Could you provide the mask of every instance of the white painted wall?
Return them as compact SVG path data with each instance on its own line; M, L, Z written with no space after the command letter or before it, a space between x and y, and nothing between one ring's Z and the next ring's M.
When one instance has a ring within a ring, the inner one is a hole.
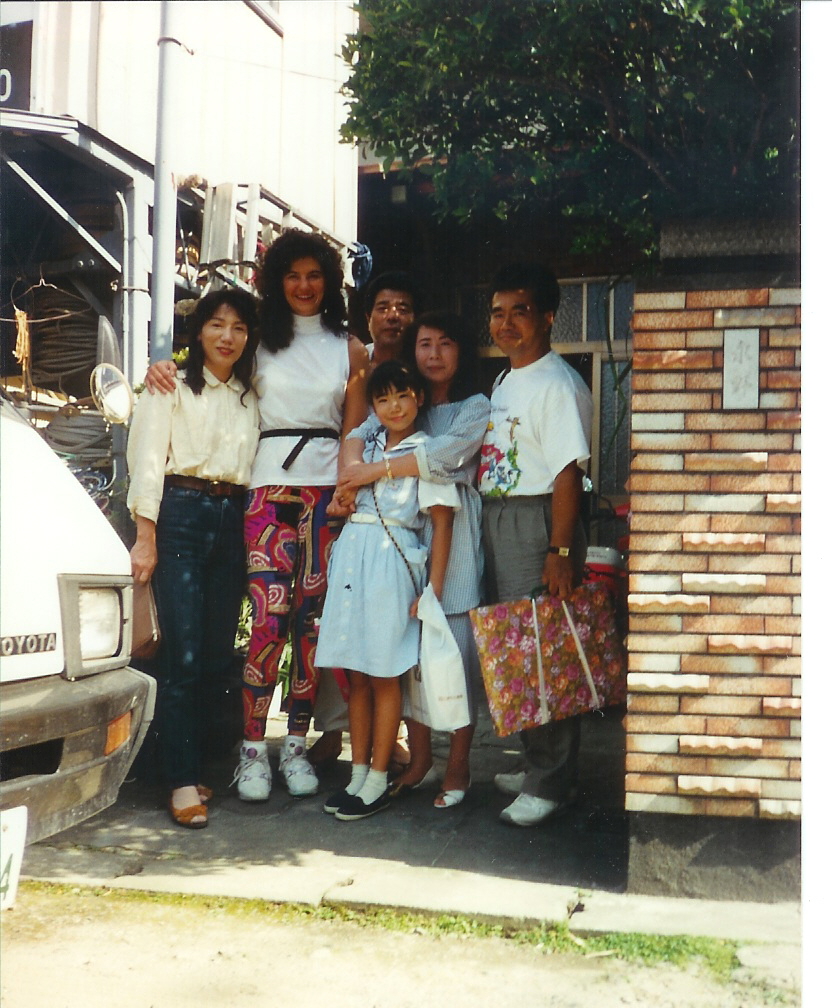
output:
M357 216L357 152L339 143L338 130L346 109L338 90L347 73L339 55L343 38L356 24L351 0L287 0L271 5L284 32L282 39L240 0L175 0L176 34L192 54L182 51L182 77L173 99L182 116L173 163L178 174L203 176L210 184L258 182L343 239L355 240ZM32 111L72 116L149 161L154 160L160 3L153 0L58 2L45 1L35 5L32 81Z

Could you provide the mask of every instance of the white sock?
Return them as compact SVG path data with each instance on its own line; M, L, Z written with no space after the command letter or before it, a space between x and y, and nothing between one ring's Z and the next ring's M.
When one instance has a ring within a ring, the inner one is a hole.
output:
M369 770L366 780L357 795L365 805L370 805L383 794L388 785L387 776L386 771Z
M353 764L352 766L351 779L345 790L347 794L354 795L358 794L366 780L369 770L369 765Z

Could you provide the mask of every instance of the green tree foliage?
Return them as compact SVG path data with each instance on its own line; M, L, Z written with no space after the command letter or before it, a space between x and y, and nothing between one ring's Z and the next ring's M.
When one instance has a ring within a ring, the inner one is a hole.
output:
M653 242L658 219L687 216L782 216L794 210L797 197L797 3L784 0L360 0L361 26L342 49L352 73L344 89L351 113L341 132L346 141L370 144L387 169L394 164L429 175L438 216L469 220L490 213L503 218L531 205L552 204L582 223L585 244L613 229L648 249Z

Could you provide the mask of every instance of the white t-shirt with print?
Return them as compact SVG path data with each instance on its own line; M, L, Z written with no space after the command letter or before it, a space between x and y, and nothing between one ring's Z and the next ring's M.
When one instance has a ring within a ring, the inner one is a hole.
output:
M512 368L495 386L492 393L490 419L483 444L479 472L479 488L482 496L531 496L551 493L556 476L572 461L581 462L589 457L593 407L592 396L584 381L557 353L551 351L536 362L517 369Z

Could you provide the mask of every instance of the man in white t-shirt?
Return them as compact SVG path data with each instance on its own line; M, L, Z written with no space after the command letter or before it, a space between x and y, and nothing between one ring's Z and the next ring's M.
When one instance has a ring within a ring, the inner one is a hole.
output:
M551 331L560 296L557 280L545 267L521 262L501 269L491 285L490 329L493 342L507 357L510 369L496 380L491 399L491 417L482 450L478 484L483 501L483 538L486 561L487 602L510 601L526 596L541 585L553 596L567 598L580 579L587 547L579 516L583 472L579 465L588 458L592 417L592 395L579 375L551 349ZM499 817L511 825L530 826L540 823L568 803L575 786L580 720L575 716L520 733L528 769L520 774L498 774L494 782L500 790L517 796Z

